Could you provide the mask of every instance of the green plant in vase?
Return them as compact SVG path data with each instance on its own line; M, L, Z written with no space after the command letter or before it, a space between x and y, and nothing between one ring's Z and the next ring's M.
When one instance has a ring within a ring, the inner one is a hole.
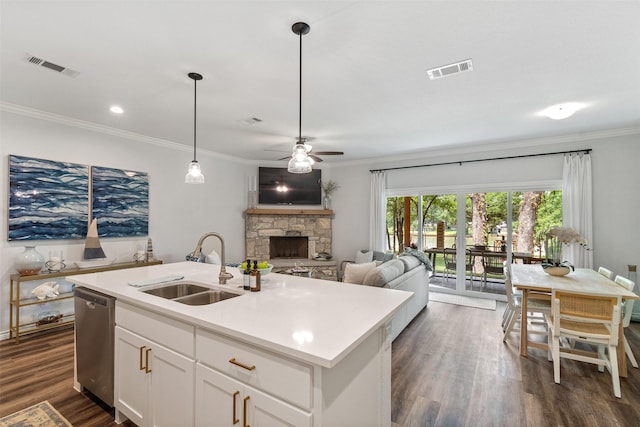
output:
M323 209L331 209L331 196L334 192L340 188L340 187L335 181L329 180L322 183L322 189L324 193L323 204Z

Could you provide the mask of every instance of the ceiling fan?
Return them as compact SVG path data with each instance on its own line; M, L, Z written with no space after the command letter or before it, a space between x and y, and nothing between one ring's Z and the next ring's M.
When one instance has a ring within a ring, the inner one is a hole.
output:
M307 143L308 139L303 137L299 140L298 144L302 144L306 150L307 156L313 160L313 162L318 163L324 161L319 156L334 155L344 155L344 152L340 151L322 151L312 152L312 146ZM277 160L287 160L291 158L291 156L286 156Z

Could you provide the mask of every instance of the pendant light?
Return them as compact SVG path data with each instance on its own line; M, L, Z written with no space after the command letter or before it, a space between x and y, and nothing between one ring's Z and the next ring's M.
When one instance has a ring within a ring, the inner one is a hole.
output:
M288 164L288 172L297 174L308 173L312 171L312 160L308 155L308 151L301 134L302 110L302 36L310 31L309 25L303 22L298 22L292 25L292 31L299 36L299 54L300 58L299 63L299 132L297 144L293 148L292 156Z
M197 73L189 73L188 77L194 80L194 154L193 159L190 163L188 167L188 171L185 177L185 183L190 184L204 184L204 177L201 171L200 166L196 158L196 115L197 85L197 81L202 80L203 76Z

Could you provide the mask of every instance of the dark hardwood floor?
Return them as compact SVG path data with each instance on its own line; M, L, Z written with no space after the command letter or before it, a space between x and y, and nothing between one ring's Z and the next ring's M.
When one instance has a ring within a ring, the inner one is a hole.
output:
M554 384L552 366L543 351L531 349L528 358L519 357L517 334L506 343L502 343L500 323L504 304L499 303L496 311L477 309L435 302L430 302L427 310L419 314L393 344L392 379L392 423L393 427L437 426L636 426L640 419L640 370L629 367L629 377L621 380L622 399L614 398L609 373L599 374L595 365L562 360L561 385ZM73 369L73 330L68 330L27 338L17 345L7 340L0 343L0 417L46 399L76 427L91 426L115 426L111 414L86 394L77 393L72 387ZM640 324L633 324L626 333L633 349L640 349Z

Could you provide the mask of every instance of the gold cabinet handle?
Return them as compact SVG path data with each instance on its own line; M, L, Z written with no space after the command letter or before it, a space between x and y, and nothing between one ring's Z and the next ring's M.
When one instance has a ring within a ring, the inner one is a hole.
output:
M243 417L244 427L250 427L250 426L247 421L247 402L250 398L250 396L246 396L243 401Z
M237 359L234 358L232 358L228 361L231 363L244 369L251 371L255 369L256 368L255 365L253 365L249 366L235 360Z
M149 369L149 355L152 349L151 350L150 348L145 351L145 364L146 364L145 368L145 372L147 373L151 373L152 371L153 370Z
M147 346L143 346L139 348L139 370L143 371L145 368L143 365L143 351L146 347Z
M240 420L236 418L237 409L236 406L236 398L239 394L241 392L237 391L233 393L233 406L232 423L233 425L237 424Z

